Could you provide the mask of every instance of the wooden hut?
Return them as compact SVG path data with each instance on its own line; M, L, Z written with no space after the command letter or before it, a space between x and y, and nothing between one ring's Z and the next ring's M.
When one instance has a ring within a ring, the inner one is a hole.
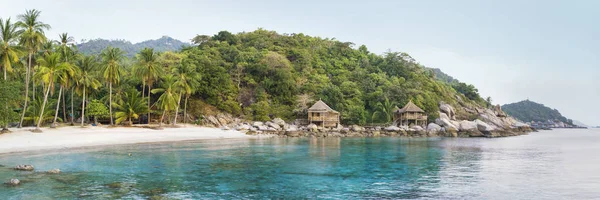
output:
M308 109L308 119L309 123L312 123L319 126L326 127L337 127L340 122L340 113L332 109L326 104L323 101L319 100L312 106Z
M427 116L423 110L416 105L411 101L409 101L403 108L395 110L393 119L395 124L399 126L413 126L411 125L426 126L427 124Z

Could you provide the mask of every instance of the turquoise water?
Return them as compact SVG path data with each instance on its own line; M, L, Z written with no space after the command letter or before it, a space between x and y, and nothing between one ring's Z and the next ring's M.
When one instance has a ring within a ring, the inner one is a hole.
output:
M0 181L18 177L24 182L21 186L15 187L0 186L0 196L4 199L247 199L383 199L591 199L600 197L600 129L584 130L565 130L545 131L517 137L489 139L481 138L356 138L299 139L283 138L230 140L131 145L71 150L64 150L4 155L0 157L0 163L8 167L0 168ZM14 171L7 168L18 164L32 164L40 171L59 168L64 172L58 175Z

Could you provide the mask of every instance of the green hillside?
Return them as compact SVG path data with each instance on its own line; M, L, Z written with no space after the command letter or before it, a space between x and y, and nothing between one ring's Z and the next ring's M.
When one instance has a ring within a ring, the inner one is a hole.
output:
M550 108L542 104L537 103L529 100L525 100L519 102L503 105L502 108L506 113L522 121L526 122L537 121L535 122L551 120L553 121L557 120L572 125L573 121L563 116L558 110Z

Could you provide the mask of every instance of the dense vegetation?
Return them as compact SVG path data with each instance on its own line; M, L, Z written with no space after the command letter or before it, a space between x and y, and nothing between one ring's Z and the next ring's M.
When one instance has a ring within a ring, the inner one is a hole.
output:
M76 45L80 53L88 55L93 55L101 53L101 51L110 46L116 48L118 48L126 52L126 56L130 58L134 58L136 54L140 51L145 48L151 48L158 52L175 51L179 51L182 47L191 45L167 36L164 36L160 38L155 40L149 40L137 43L134 44L128 41L124 40L116 40L96 39L85 41Z
M89 54L85 54L73 44L73 38L64 32L56 41L48 40L44 32L51 26L40 22L40 11L29 10L24 14L18 16L18 22L14 23L9 18L1 21L1 36L0 65L5 75L0 87L20 88L16 90L3 90L3 95L12 98L0 97L9 109L1 113L3 125L12 122L19 126L28 124L39 126L62 121L73 123L79 121L82 126L92 118L115 124L145 123L149 122L177 124L178 119L185 122L190 115L194 118L225 112L251 120L267 120L276 117L292 120L306 115L306 109L316 100L321 99L340 112L343 124L383 123L391 121L391 111L394 106L402 106L410 100L422 108L434 119L437 115L439 100L456 105L459 98L472 104L487 105L474 87L454 80L450 83L436 79L435 72L422 66L406 53L390 52L379 55L369 52L365 45L355 48L352 43L298 34L282 34L261 29L252 32L233 34L224 30L213 36L199 35L192 39L193 45L178 51L159 52L165 49L142 48L130 59L127 52L116 46L94 47ZM14 113L22 114L16 121Z
M541 104L528 100L524 100L519 102L508 104L502 106L503 111L519 120L526 122L532 122L530 121L541 122L545 122L549 120L554 121L560 121L571 125L573 124L572 120L562 116L558 110L547 107L545 105Z

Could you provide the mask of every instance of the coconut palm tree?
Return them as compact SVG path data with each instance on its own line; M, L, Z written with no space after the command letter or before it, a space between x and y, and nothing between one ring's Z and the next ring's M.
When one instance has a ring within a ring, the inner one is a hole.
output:
M378 119L383 119L386 123L392 120L393 111L392 110L394 109L394 105L390 102L388 98L385 98L385 100L382 104L382 102L378 102L376 105L376 110L373 114L371 118L372 118L372 121Z
M152 89L153 84L163 72L163 68L159 65L158 60L159 55L151 48L143 48L136 56L136 74L142 77L143 90L145 90L146 84L148 88L148 97L147 101L148 107L148 124L150 121L150 92ZM142 98L144 95L142 93Z
M44 101L41 108L41 113L44 113L46 103L50 92L54 90L54 85L56 81L60 76L60 74L65 73L73 74L74 72L72 66L68 63L62 62L60 54L54 52L37 60L38 66L38 73L35 77L39 79L44 84L45 88ZM40 114L40 117L37 123L36 127L39 131L43 117Z
M47 40L44 34L44 30L49 30L51 26L40 21L39 22L40 11L34 9L32 10L26 10L25 14L20 15L18 16L19 22L15 23L17 27L22 28L19 32L21 37L19 43L27 49L28 53L28 63L26 72L25 85L25 90L24 105L19 127L22 127L22 123L27 109L29 84L31 75L31 71L32 59L33 55L36 51L40 49L41 45Z
M177 100L179 96L176 92L176 86L177 88L175 77L171 74L167 74L169 75L164 76L162 80L161 88L157 88L150 91L154 94L158 93L162 93L158 100L156 102L163 111L159 124L161 127L166 113L174 110L177 106Z
M173 68L173 72L176 76L177 80L175 83L176 89L179 93L178 105L176 108L176 113L175 118L172 125L176 125L179 110L182 96L185 95L184 106L184 124L186 123L187 115L187 103L190 96L192 94L196 91L198 83L201 78L199 73L196 72L196 66L190 63L183 63Z
M59 41L56 41L59 45L58 49L61 54L61 55L65 62L69 62L69 61L72 57L76 56L76 52L72 50L75 48L74 43L74 39L72 36L68 36L68 33L61 33L63 34L59 34ZM75 87L69 87L71 91L71 116L74 116L74 105L73 101ZM62 97L63 101L63 118L67 119L66 118L66 107L64 99L65 92ZM71 120L71 125L74 125L74 117L71 117L70 122ZM68 84L71 82L67 82L67 86L71 86L75 84ZM74 80L72 77L70 80Z
M99 64L96 57L92 56L85 56L78 60L77 65L79 72L77 82L76 80L77 86L77 90L81 95L83 100L82 105L81 117L82 119L81 124L82 128L84 126L85 112L86 100L87 92L90 90L96 90L102 85L98 80L94 74L95 70L98 68Z
M147 112L148 108L145 104L145 98L140 96L140 92L134 89L130 89L129 91L125 93L124 98L120 102L115 104L117 111L115 114L116 118L116 123L119 124L124 121L128 119L129 125L132 125L132 119L138 119L140 114Z
M122 75L124 74L122 63L121 63L125 57L125 53L118 48L108 47L102 51L101 55L104 67L103 73L103 77L109 86L109 105L110 125L114 125L112 110L112 92L113 84L118 84Z
M63 90L65 90L71 83L73 78L74 79L79 73L78 68L75 68L74 66L67 62L61 62L67 64L67 68L63 70L59 71L55 74L58 82L60 86L59 93L57 97L57 102L56 106L55 113L52 125L54 126L56 125L56 121L58 117L59 107L60 109L61 98L63 94ZM63 120L65 120L64 117Z
M4 76L4 80L7 80L7 72L13 72L13 63L19 62L19 58L23 52L21 47L17 45L19 37L19 32L16 25L11 23L11 18L4 20L0 18L0 65L3 69Z

